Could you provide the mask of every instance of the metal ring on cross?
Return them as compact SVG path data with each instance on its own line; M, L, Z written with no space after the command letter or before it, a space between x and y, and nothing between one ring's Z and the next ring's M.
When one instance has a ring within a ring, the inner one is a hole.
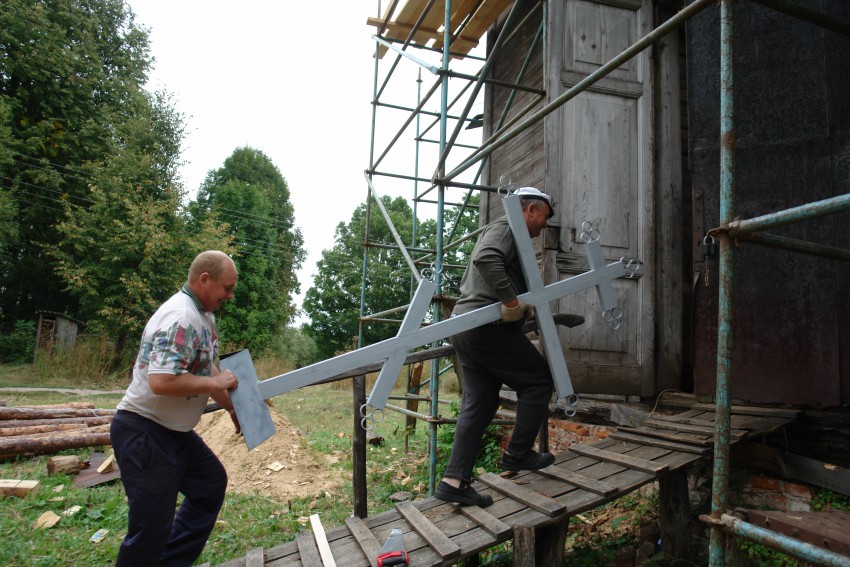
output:
M629 279L634 278L641 269L642 263L640 260L623 257L621 256L620 261L624 266L626 272L625 277Z
M361 426L366 430L372 430L377 423L383 421L384 417L384 413L382 409L375 409L369 404L364 404L360 406Z
M618 305L608 310L603 311L603 318L610 327L615 330L620 328L622 320L623 315L623 311Z
M589 221L584 221L581 226L582 230L580 234L580 239L583 243L588 244L599 240L601 235L599 231L593 227L593 224Z
M497 189L497 193L503 197L510 195L513 191L512 181L510 177L506 175L502 175L499 179L499 185Z
M427 268L423 268L420 272L420 275L425 279L429 281L435 281L435 277L436 275L430 267L425 267Z

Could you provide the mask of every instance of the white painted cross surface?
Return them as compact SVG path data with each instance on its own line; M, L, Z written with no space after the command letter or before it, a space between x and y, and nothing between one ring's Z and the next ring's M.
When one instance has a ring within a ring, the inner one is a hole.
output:
M256 423L265 423L265 418L256 414L268 414L265 399L299 388L315 384L339 374L381 360L387 361L367 401L371 411L383 410L407 353L414 348L440 341L453 335L501 319L501 306L497 303L424 327L420 327L435 289L434 283L422 278L398 334L394 337L309 366L258 382L253 372L240 373L228 365L238 357L221 360L222 369L231 369L239 377L239 387L230 393L250 450L271 435L267 428L258 434L245 431ZM504 204L528 285L529 291L517 297L524 302L535 306L539 327L559 398L569 398L568 403L575 404L575 398L549 303L558 298L593 287L597 288L605 311L617 306L611 282L627 274L625 259L605 266L598 239L585 242L591 270L543 287L533 249L517 196L504 197Z

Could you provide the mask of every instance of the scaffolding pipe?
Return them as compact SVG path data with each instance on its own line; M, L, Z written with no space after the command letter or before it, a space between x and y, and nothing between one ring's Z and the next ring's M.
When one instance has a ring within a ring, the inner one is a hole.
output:
M539 88L526 86L519 84L497 79L485 78L482 82L489 85L508 88L522 91L543 96L546 94L544 90ZM457 78L472 81L479 81L478 76L452 71L448 71L449 76L452 78Z
M376 102L377 106L408 112L417 112L417 108L408 107L395 104L380 102ZM418 114L428 116L441 117L439 112L424 110L418 110ZM459 116L448 115L449 120L450 119L460 120ZM468 118L465 122L471 122L474 120Z
M485 57L478 56L467 53L455 51L455 52L450 51L450 56L466 59L480 61L484 62ZM443 50L439 48L413 43L409 47L425 51L429 51L442 54ZM404 41L400 39L384 38L385 41L396 44Z
M850 211L850 193L806 204L746 220L730 220L721 224L726 225L732 238L739 237L740 235L777 227L841 212ZM724 231L723 227L715 230Z
M731 415L730 388L732 376L732 357L734 340L733 325L734 243L728 235L720 236L718 308L717 360L714 453L712 483L711 518L719 519L727 510L728 498ZM722 224L729 224L734 217L735 190L734 65L734 0L721 0L720 10L720 220ZM725 566L726 533L720 525L712 525L709 546L709 561L711 567L721 567Z
M409 303L405 305L396 307L383 311L375 313L370 314L371 317L385 317L383 316L404 312L406 312L410 305Z
M371 193L374 198L379 209L387 224L391 234L417 282L421 280L421 276L406 248L379 196L373 185L368 173L364 174ZM364 279L364 285L366 280Z
M723 514L721 518L723 527L734 535L746 538L814 565L837 567L850 567L850 559L844 556L826 549L815 546L744 521L734 516Z
M441 424L457 424L457 418L446 418L438 416L424 414L403 408L390 404L386 404L385 409L391 410L407 416L413 417L424 421L435 427ZM515 420L511 419L494 419L490 424L499 425L515 425Z
M382 34L385 30L398 4L399 0L393 0L392 4L388 8L385 16L381 25L377 30L378 35ZM380 12L380 3L379 5L379 14Z
M764 233L752 233L737 236L739 240L767 247L795 252L829 259L845 261L850 261L850 250L831 246L814 243L797 239Z
M648 47L657 40L668 34L690 18L716 2L716 0L696 0L623 51L618 55L589 75L524 121L472 154L462 163L442 179L450 180L457 176L481 159L487 156L537 122L545 117L601 79Z
M510 127L517 122L535 107L539 104L543 97L533 100L525 106L513 117L507 121L507 115L513 103L515 92L512 92L505 104L502 114L496 126L495 132L481 145L486 145L505 129ZM521 81L527 68L530 64L530 56L534 48L538 37L535 37L526 59L518 75L517 82ZM485 161L482 161L476 174L474 180L479 178L485 165ZM426 191L422 193L423 197L437 186L432 184ZM458 183L447 182L446 185L453 186L458 186ZM491 188L490 191L497 191L497 188Z
M441 184L438 190L435 270L436 296L442 295L443 245L445 185ZM442 89L441 93L440 152L442 153L446 145L446 140L448 101L448 74L441 74ZM451 43L451 0L445 0L443 34L444 32L443 46L442 69L448 70L450 59L449 51ZM433 494L435 487L437 444L437 425L431 422L430 427L429 450L429 494ZM438 415L439 391L439 383L438 364L431 364L430 390L431 404L430 413L434 416ZM432 309L434 323L439 322L442 318L441 307L438 302L434 302ZM444 174L444 169L439 171Z
M436 91L440 86L443 79L439 78L425 96L419 103L416 108L410 114L379 158L372 164L370 169L377 167L406 129L410 124L419 114L422 108Z
M463 123L472 107L480 91L484 84L492 63L493 58L500 54L501 48L509 34L510 27L522 3L515 1L492 48L483 67L479 70L477 80L461 114L462 120L456 124L455 128L450 138L445 144L441 144L440 153L434 177L441 177L444 172L446 159L460 133ZM448 72L448 62L445 67ZM445 139L441 134L441 140Z
M447 105L447 110L453 108L456 103L460 101L468 89L472 86L472 82L467 82L461 89L452 101L452 102ZM435 119L420 133L420 137L426 134L434 127L439 125L442 117L441 113L428 112L428 114L435 116ZM450 115L446 115L450 118L456 118ZM467 119L470 123L473 119Z
M406 50L410 44L413 37L416 33L436 0L430 0L409 32L401 48L402 50ZM400 61L403 54L399 53L396 58L387 74L385 80L377 94L376 101L382 95ZM376 35L380 36L383 30L379 30Z
M439 72L439 68L428 63L418 58L404 50L376 35L372 35L372 39L381 45L412 61L421 67L427 70L436 76Z
M384 243L370 242L366 245L373 248L393 250L398 246ZM408 252L427 253L433 253L433 249L413 247L411 246L407 246L405 247Z

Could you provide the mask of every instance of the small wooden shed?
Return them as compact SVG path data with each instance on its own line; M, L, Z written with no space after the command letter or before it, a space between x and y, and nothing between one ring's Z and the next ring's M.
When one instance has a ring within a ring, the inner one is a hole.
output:
M50 311L39 311L34 353L34 358L41 350L49 350L57 346L62 349L69 350L75 346L78 330L83 324L82 322L62 314Z

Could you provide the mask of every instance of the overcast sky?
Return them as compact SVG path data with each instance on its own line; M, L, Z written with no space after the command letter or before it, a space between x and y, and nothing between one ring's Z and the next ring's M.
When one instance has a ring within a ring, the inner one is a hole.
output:
M335 227L340 222L347 222L356 206L366 200L367 187L363 174L369 163L374 67L374 28L366 25L366 17L377 15L378 0L339 0L328 2L306 2L271 0L127 0L140 24L148 28L155 65L147 88L171 92L176 109L185 116L188 131L182 156L186 163L182 170L184 185L192 198L208 172L221 166L237 147L248 146L261 150L272 160L288 183L298 226L303 233L308 256L298 276L303 294L310 286L321 251L332 247ZM416 66L405 60L396 73L390 102L412 106L416 105ZM413 174L412 157L397 150L385 160L389 171ZM407 189L379 177L375 187L381 195L398 195ZM378 123L385 126L382 150L399 126L390 119ZM435 78L427 76L423 85L426 90Z

